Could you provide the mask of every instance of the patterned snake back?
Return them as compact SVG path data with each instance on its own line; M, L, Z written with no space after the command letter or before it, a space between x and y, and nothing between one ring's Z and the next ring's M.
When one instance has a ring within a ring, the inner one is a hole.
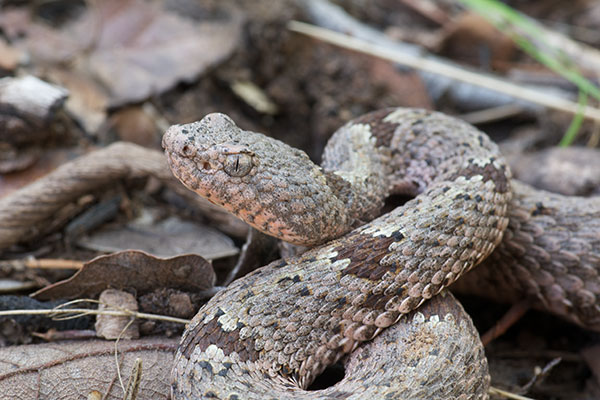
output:
M233 283L202 307L184 334L174 369L174 396L178 398L350 398L369 388L390 398L419 397L402 393L380 373L368 379L350 368L357 355L347 361L346 378L356 377L356 388L334 386L335 395L303 391L327 367L384 331L486 258L500 242L508 223L507 211L512 195L508 170L495 144L470 125L439 113L410 109L387 109L368 114L345 125L333 136L326 149L322 168L312 164L304 153L262 135L241 130L224 114L210 114L199 122L171 127L162 139L172 171L190 189L233 212L258 229L293 243L309 245L323 243L292 259L276 261ZM439 340L440 346L427 352L451 398L486 397L487 368L477 336L464 314L424 310L407 319L420 330L406 352L417 352L421 345ZM387 194L402 193L417 196L402 206L364 225L378 213ZM379 338L373 342L397 343L398 334ZM458 336L476 338L462 348ZM455 375L454 382L444 381L445 372ZM380 364L403 376L395 365ZM359 366L355 368L369 376L367 367ZM429 386L434 393L435 375ZM425 305L433 308L441 300Z

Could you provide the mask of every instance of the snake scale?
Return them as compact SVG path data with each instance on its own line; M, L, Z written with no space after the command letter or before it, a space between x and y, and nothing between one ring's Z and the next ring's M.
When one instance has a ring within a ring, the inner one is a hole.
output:
M464 122L439 113L422 110L397 108L376 111L347 123L332 136L324 152L322 166L313 165L305 153L263 135L239 129L228 116L213 113L192 124L171 126L162 139L172 173L190 189L223 207L260 230L289 242L313 247L299 256L273 262L232 283L203 306L185 332L174 363L173 398L267 399L432 398L486 398L489 379L483 348L469 318L445 288L487 258L469 279L478 283L480 293L495 285L495 294L514 300L520 296L533 296L540 305L585 326L597 328L599 312L600 206L596 200L570 199L535 190L510 179L510 172L494 143L484 134ZM328 366L342 359L346 374L338 384L322 390L306 390L310 383ZM386 196L399 193L415 197L387 214L378 217ZM498 267L506 268L496 277Z

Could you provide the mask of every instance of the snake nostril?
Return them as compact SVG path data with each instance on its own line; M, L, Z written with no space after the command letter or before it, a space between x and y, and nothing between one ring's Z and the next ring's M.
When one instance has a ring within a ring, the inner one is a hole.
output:
M202 165L203 169L206 170L210 170L211 168L210 163L206 162L205 161Z
M181 151L183 154L187 154L189 151L189 147L188 145L184 145L181 149Z

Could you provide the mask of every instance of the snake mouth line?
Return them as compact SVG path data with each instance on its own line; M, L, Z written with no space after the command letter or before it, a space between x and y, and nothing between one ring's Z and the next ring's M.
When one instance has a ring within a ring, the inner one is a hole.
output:
M193 173L198 170L196 164L192 159L184 157L177 153L170 151L166 151L168 165L173 173L185 186L194 191L198 191L200 188L201 176L197 176Z

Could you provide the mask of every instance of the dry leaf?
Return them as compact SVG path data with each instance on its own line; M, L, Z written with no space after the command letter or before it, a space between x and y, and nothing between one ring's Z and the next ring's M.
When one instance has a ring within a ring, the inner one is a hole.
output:
M123 393L118 380L114 354L115 350L114 341L92 341L44 344L0 348L0 399L42 399L85 399L92 391L97 391L104 395L103 399L123 399ZM159 338L132 341L124 340L119 342L118 347L121 372L124 382L127 382L136 358L142 358L143 372L137 399L168 399L170 395L170 371L172 367L173 355L178 345L178 340Z
M465 12L444 28L445 32L440 39L439 46L439 53L453 59L463 60L476 65L487 63L496 68L502 70L507 68L510 64L511 59L515 53L516 47L512 39L498 31L491 23L481 16L475 13Z
M139 251L124 251L117 253L98 257L85 264L83 268L68 279L48 286L33 294L35 298L43 300L50 299L68 299L84 297L95 297L105 289L112 288L123 290L127 289L134 290L139 294L147 293L158 288L176 288L188 291L196 291L205 290L213 287L216 278L211 264L198 255L184 255L168 259L161 259Z
M196 22L165 11L139 0L122 1L117 0L99 2L95 18L99 26L96 46L89 56L89 68L110 91L113 105L141 100L170 88L180 81L191 81L208 67L221 61L229 56L238 43L241 25L241 18L235 14L226 19ZM82 22L87 28L89 21Z
M243 19L240 13L222 10L218 16L210 16L205 20L197 21L164 9L159 2L148 2L140 0L104 0L92 3L78 20L66 24L59 30L34 20L21 10L11 10L0 17L0 28L8 30L15 46L20 46L31 53L34 63L51 71L50 75L56 78L72 92L71 101L76 103L78 112L87 103L78 96L89 97L90 90L79 81L84 77L108 96L109 107L140 101L171 88L180 81L193 81L206 69L226 59L238 45ZM66 64L70 68L62 74L55 69L63 69ZM70 76L76 76L73 83ZM93 97L98 98L97 92Z
M154 119L142 106L132 106L119 109L111 115L109 123L111 125L111 129L115 131L119 140L126 141L150 148L160 148L160 143L163 132L159 132Z
M155 223L152 216L142 215L139 219L121 227L102 229L77 241L78 245L92 250L104 252L114 252L129 249L141 250L159 257L172 257L182 254L197 254L207 259L214 259L236 255L239 251L231 239L217 230L191 222L185 221L178 217L171 217Z

